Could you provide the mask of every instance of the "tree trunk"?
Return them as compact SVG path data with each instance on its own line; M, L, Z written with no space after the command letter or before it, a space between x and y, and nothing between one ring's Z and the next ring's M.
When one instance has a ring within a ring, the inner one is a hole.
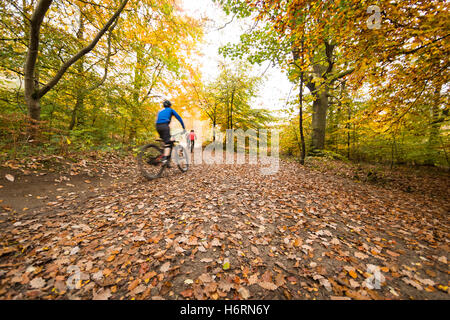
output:
M351 115L351 110L350 103L349 103L347 108L348 114L348 123L346 124L347 134L347 157L350 161L350 156L351 138L351 132L350 134L351 127L350 122L352 114Z
M137 123L139 115L138 116L138 111L140 107L140 94L142 89L143 83L142 79L143 75L142 66L144 63L143 58L144 60L143 48L138 46L135 48L136 58L136 65L134 71L133 92L132 96L133 98L132 102L131 117L130 129L129 134L129 142L133 142L136 138L137 134Z
M40 121L40 117L41 111L40 103L39 99L34 98L33 96L28 96L27 99L28 113L29 117L33 120L33 123L31 124L35 124L36 121Z
M81 110L83 109L84 103L84 92L79 92L77 96L76 101L74 108L72 112L71 121L68 130L70 131L74 129L78 122L78 118Z
M299 96L300 97L299 114L299 129L300 135L301 149L300 160L300 164L304 165L306 154L306 147L304 135L303 124L303 110L302 101L303 96L302 83Z
M213 123L213 142L215 142L216 136L216 106L214 110Z
M232 95L231 95L230 112L230 129L233 129L233 106L234 100L235 88L233 88Z
M304 136L303 127L303 91L304 73L303 71L301 72L300 81L299 104L299 128L301 144L300 164L304 165L306 153L306 149Z
M24 69L25 89L25 99L27 104L29 116L33 122L40 120L40 99L50 90L56 85L68 69L72 65L92 50L106 31L108 30L120 14L129 0L124 0L114 14L97 34L90 44L83 48L76 54L63 64L52 79L40 89L35 85L37 69L36 68L39 46L40 29L44 18L53 0L40 0L37 4L30 20L29 42Z
M304 76L304 72L300 67L300 78L299 101L299 128L301 148L300 153L300 164L304 165L306 154L306 148L303 129L303 94ZM304 63L304 38L302 34L301 47L301 67ZM295 48L292 50L294 61L299 60L299 52Z
M34 126L35 122L40 120L40 97L38 94L38 87L36 87L36 66L39 47L40 28L45 15L49 8L53 0L40 0L37 4L30 20L29 39L28 49L24 69L24 80L25 86L24 93L30 119L33 126ZM35 133L33 129L30 136L34 136Z
M426 154L424 164L434 166L436 155L436 148L439 142L439 134L441 122L439 118L440 114L439 106L440 102L440 96L441 86L435 88L433 103L431 107L431 128L430 128L428 141L426 149Z
M311 150L312 153L314 153L318 150L324 150L325 138L326 120L328 105L328 87L322 92L315 94L315 99L313 103L312 124Z

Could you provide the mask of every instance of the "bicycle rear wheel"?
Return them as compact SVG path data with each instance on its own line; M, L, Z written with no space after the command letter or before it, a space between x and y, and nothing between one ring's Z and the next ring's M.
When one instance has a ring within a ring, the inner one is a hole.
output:
M163 150L159 146L152 144L148 144L141 148L137 158L138 160L138 166L141 173L144 177L150 180L160 177L165 167L161 161L163 156Z
M186 150L183 146L180 145L176 145L173 151L173 157L180 171L184 172L188 171L189 165L189 161L188 154Z

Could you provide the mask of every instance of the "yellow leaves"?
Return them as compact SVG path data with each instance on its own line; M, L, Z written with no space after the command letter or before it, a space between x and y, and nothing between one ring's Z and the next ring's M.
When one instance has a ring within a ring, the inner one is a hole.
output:
M224 271L225 270L229 270L230 268L230 263L229 262L225 262L222 267Z
M449 291L449 287L447 286L442 285L438 285L438 289L442 291L447 292Z
M110 255L107 259L106 261L109 262L113 261L115 259L116 255L112 254L114 255Z

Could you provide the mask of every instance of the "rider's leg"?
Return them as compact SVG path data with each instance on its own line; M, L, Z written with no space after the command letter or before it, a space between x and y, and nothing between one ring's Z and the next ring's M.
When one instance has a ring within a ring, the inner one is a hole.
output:
M158 124L157 123L156 128L161 138L164 142L164 147L163 156L164 156L163 160L167 160L168 159L170 155L171 145L172 144L170 134L170 129L169 125L166 123L164 124Z
M170 157L171 150L173 146L173 139L171 138L169 142L170 143L166 143L165 146L163 154L163 162L166 162Z
M164 150L164 154L163 152L164 157L168 158L170 154L171 145L169 144L167 145L166 143Z

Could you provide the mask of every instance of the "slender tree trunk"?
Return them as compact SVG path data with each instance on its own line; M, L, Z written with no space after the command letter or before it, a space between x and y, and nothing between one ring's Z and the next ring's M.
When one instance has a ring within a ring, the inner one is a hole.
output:
M431 107L431 124L428 141L426 149L426 154L424 164L432 166L434 165L437 152L436 153L436 148L439 142L439 134L441 122L439 119L440 109L439 111L440 99L440 94L441 88L440 86L435 89L433 103Z
M350 123L351 117L351 111L350 104L348 104L348 121L346 125L347 133L347 158L350 159L350 151L351 135L350 131L351 127Z
M395 152L394 154L396 142L395 135L395 133L393 133L392 143L391 148L391 158L390 169L392 169L394 164Z
M71 119L71 121L68 129L69 131L73 130L76 125L77 125L79 121L78 120L80 114L83 109L84 103L84 92L78 92L76 99L76 102L72 112Z
M216 105L214 109L213 122L213 142L215 142L216 136L216 119L217 121L216 116Z
M304 135L303 124L303 95L304 75L304 71L300 70L300 82L299 103L299 129L300 135L301 145L300 164L304 165L306 154L306 147ZM304 60L304 39L302 34L301 49L301 65L303 68Z
M234 100L235 88L233 88L232 95L231 95L230 112L230 129L233 129L233 106Z
M301 145L300 164L304 165L306 154L306 148L304 136L303 123L303 81L304 73L302 70L300 80L299 105L299 129Z

